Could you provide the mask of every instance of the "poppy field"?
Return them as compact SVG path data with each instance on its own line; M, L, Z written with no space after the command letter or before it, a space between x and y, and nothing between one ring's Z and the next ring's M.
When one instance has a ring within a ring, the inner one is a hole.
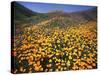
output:
M97 47L96 41L97 43L96 30L96 22L87 22L89 23L78 26L72 26L64 28L53 28L51 29L45 28L42 26L34 25L30 27L27 27L23 28L23 32L19 33L14 39L14 48L13 55L16 60L15 61L15 68L16 66L15 72L41 72L46 71L44 72L53 71L60 71L73 70L90 69L96 68L97 64L97 52L96 45Z

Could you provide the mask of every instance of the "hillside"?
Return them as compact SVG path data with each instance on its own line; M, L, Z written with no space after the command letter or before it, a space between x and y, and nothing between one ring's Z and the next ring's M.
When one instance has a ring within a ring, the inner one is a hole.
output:
M21 19L22 19L33 16L33 15L37 15L35 14L37 13L30 10L22 5L16 2L13 3L14 11L14 19L18 20Z
M26 26L30 24L30 25L37 24L40 22L47 20L49 20L56 17L58 18L54 20L50 23L53 24L58 24L59 27L59 24L63 24L64 26L67 25L67 26L71 25L75 25L85 23L91 20L95 20L96 22L97 14L96 16L97 11L96 8L91 9L83 11L74 12L70 13L65 12L61 10L49 11L47 12L49 13L40 13L32 11L31 10L16 2L13 3L14 11L14 22L18 27L21 26L23 27L22 24Z

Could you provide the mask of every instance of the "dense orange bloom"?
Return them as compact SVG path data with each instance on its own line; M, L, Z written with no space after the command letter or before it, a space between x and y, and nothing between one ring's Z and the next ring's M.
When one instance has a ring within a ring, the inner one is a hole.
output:
M21 72L25 72L27 71L32 72L51 71L55 71L72 70L85 69L89 69L96 68L97 56L96 58L97 53L96 46L97 45L96 34L95 29L96 31L96 22L92 21L89 22L84 24L78 25L73 25L66 27L58 27L48 28L48 25L52 26L52 23L48 24L47 21L44 23L39 23L38 25L34 25L27 27L23 28L22 34L18 34L15 39L14 48L12 52L12 56L16 57L16 60L17 58L19 62L16 63L21 64L19 69L17 69L14 71L15 73L19 71ZM60 19L63 21L65 19L61 17ZM19 40L19 39L21 39L20 43ZM23 68L26 67L28 68Z

